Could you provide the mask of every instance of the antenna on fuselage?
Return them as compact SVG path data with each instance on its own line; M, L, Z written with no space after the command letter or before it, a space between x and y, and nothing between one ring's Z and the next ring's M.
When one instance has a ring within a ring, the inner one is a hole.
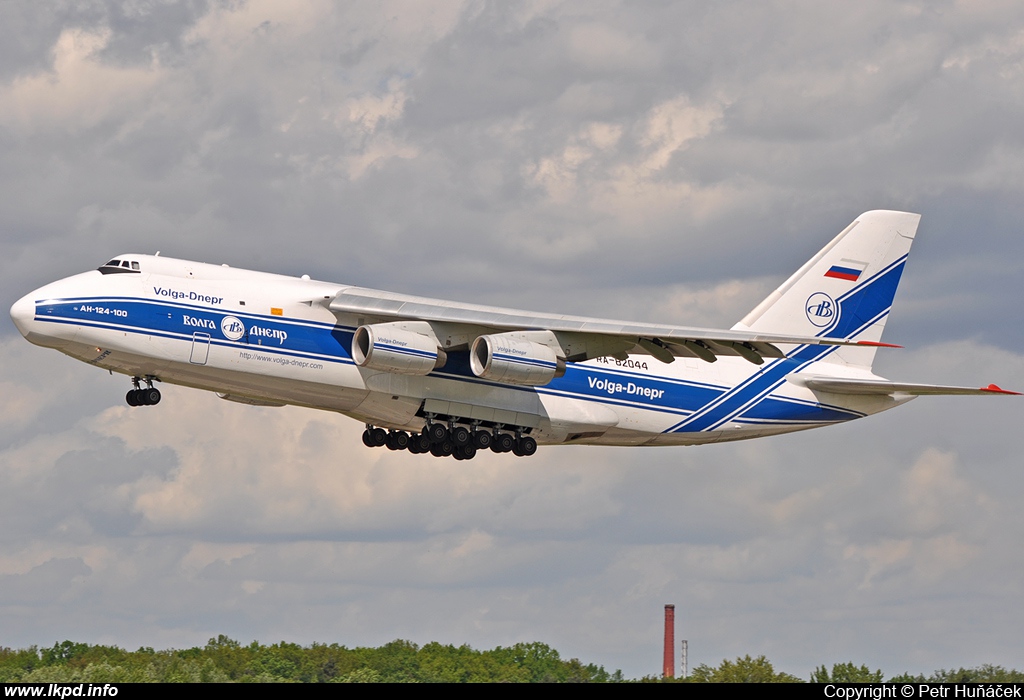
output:
M156 251L156 252L154 257L158 257L160 255L161 251Z

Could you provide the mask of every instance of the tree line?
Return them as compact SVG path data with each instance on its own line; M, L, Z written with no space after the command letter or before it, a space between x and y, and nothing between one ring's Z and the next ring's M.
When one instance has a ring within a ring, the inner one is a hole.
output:
M824 665L817 667L810 675L808 683L937 683L1024 682L1024 672L986 664L974 668L940 669L928 676L903 673L886 679L880 669L873 670L865 665L858 666L851 662L833 664L831 670ZM687 679L673 679L679 682L759 683L806 682L790 674L776 671L764 655L753 658L748 655L734 661L724 660L716 668L703 664L696 667ZM649 676L650 680L662 680Z
M366 647L349 648L336 644L316 644L305 646L284 642L265 646L255 641L246 646L221 634L202 647L157 651L147 646L132 652L116 647L63 641L50 648L0 649L0 682L310 682L607 682L623 680L621 672L608 673L603 667L581 662L577 659L563 660L555 649L541 643L523 643L482 651L468 647L431 643L421 646L405 640L397 640L376 648Z
M255 641L246 646L221 634L202 647L156 651L146 646L132 652L116 647L63 641L49 648L32 647L16 650L0 647L0 682L68 682L117 683L140 682L521 682L631 682L618 670L609 674L601 665L585 664L578 659L563 660L557 650L537 641L487 650L431 642L422 646L400 639L378 647L347 647L336 644L301 645L283 642L266 646ZM902 674L885 679L882 672L848 662L815 668L807 680L820 683L841 682L1024 682L1024 672L991 665L937 671L929 676ZM765 656L747 656L713 666L699 664L687 678L665 679L653 675L633 680L641 682L805 682L802 678L776 670Z

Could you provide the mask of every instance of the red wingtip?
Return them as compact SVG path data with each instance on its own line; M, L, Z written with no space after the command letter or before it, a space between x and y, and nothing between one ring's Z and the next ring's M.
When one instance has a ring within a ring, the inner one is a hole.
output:
M871 341L858 341L857 345L860 345L874 347L878 347L893 348L902 349L904 346L893 344Z
M979 390L988 392L995 393L1011 395L1021 395L1021 393L1007 390L1005 390L994 384L990 384L986 387L983 387Z

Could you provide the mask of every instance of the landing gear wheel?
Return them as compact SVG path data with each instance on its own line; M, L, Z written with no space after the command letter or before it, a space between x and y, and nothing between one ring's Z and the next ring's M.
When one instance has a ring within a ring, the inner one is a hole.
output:
M375 445L373 442L370 429L365 429L362 434L362 441L365 446L370 447L374 447Z
M468 445L471 439L471 435L468 429L462 426L457 426L450 430L450 438L453 444L457 447Z
M537 452L537 445L536 440L528 436L523 436L516 441L513 451L517 456L531 456Z
M406 449L409 444L409 435L403 431L393 431L388 433L386 440L386 445L388 449L397 451Z
M493 443L493 438L491 434L485 431L478 431L472 434L472 444L478 449L488 449Z
M377 447L385 445L387 438L387 432L382 428L373 428L369 430L372 446Z
M431 454L437 457L444 457L451 456L454 451L454 446L448 441L438 443L434 443L430 449Z
M147 406L159 403L161 396L160 392L153 387L153 382L156 378L148 375L144 379L136 376L132 378L133 389L128 391L125 398L129 406ZM140 383L145 381L147 388L140 388Z
M430 452L431 444L429 437L423 434L419 434L411 436L409 449L412 453L414 445L416 449L416 453L425 453Z
M429 438L431 442L436 444L445 442L448 438L448 429L443 424L437 423L433 423L426 427L425 433Z
M472 444L469 444L456 448L454 455L457 459L462 459L467 460L472 459L476 456L477 448Z
M491 446L491 450L496 453L503 453L512 451L515 444L514 436L508 433L499 433L495 438L495 439Z

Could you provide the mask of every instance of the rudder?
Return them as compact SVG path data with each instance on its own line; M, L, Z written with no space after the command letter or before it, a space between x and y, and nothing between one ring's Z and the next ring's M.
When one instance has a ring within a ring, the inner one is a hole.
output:
M866 212L861 215L740 321L732 329L801 335L808 335L879 342L920 219L920 214L879 210ZM842 347L829 355L827 361L870 368L874 358L875 347Z

